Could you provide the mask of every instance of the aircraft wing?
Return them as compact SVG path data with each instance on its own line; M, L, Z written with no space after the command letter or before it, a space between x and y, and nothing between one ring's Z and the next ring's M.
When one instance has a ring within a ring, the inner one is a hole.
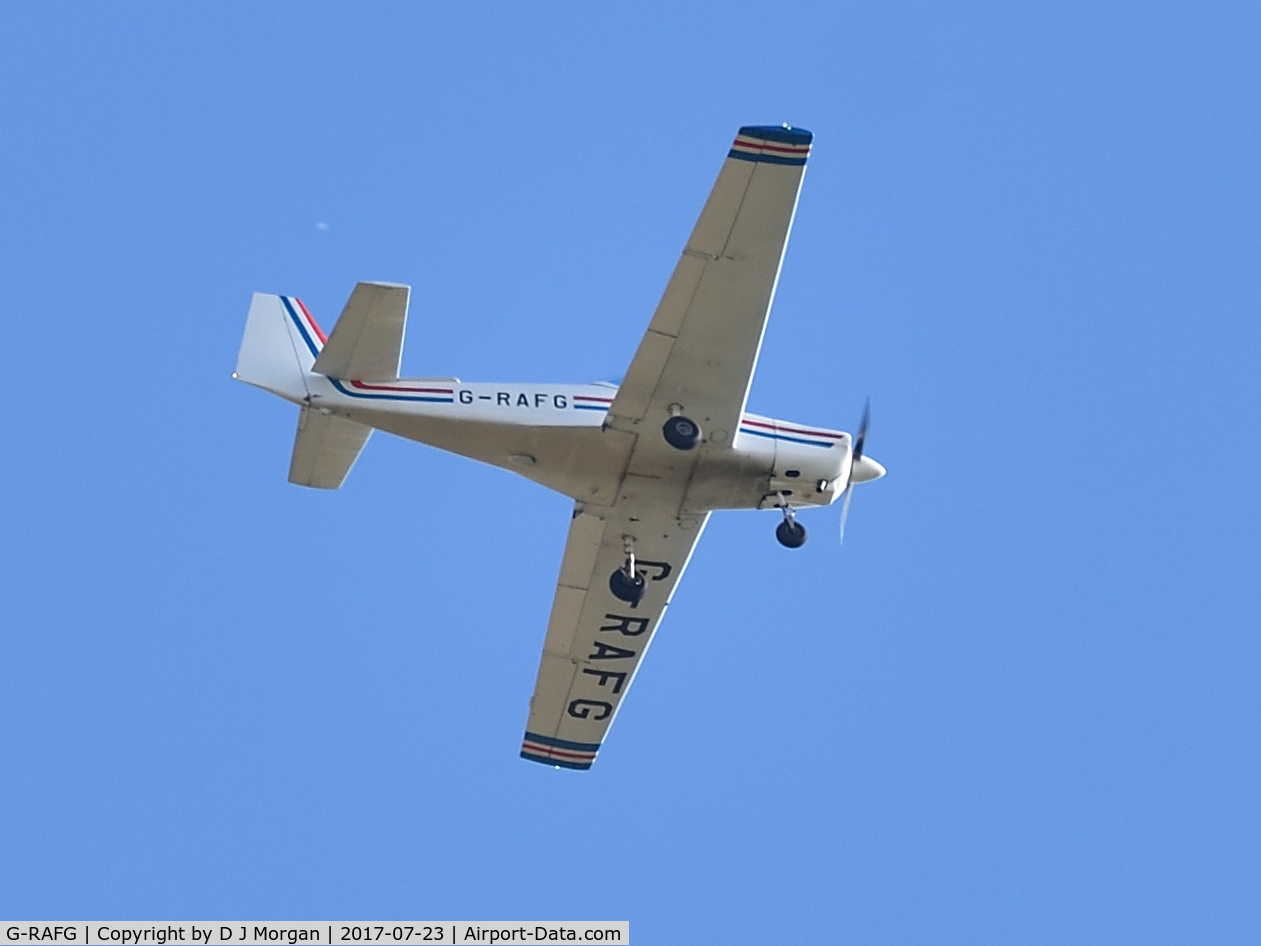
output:
M784 127L749 127L741 128L610 409L607 426L631 432L663 425L673 403L700 425L709 443L730 444L739 426L773 296L812 139L811 132Z
M709 515L680 520L669 514L600 518L576 509L571 523L520 756L531 761L574 769L589 769L639 667ZM614 597L609 588L609 577L624 564L623 535L634 539L638 570L647 581L643 597L634 607Z

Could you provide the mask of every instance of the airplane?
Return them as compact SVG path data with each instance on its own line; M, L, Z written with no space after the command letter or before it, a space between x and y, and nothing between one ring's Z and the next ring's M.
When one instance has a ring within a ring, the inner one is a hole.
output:
M813 138L806 130L785 125L741 127L621 384L523 384L398 377L411 290L393 282L359 282L327 337L299 298L259 293L254 294L234 376L300 406L288 481L320 489L339 489L374 428L512 471L572 498L573 510L520 755L527 760L577 771L591 768L713 510L779 509L776 537L785 547L798 548L807 540L797 509L830 505L843 495L842 534L853 486L880 478L886 469L863 452L870 411L865 410L856 435L747 413L746 402Z

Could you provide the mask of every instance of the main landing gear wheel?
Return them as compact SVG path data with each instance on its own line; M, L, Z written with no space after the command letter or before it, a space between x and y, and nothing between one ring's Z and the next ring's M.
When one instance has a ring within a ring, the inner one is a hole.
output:
M799 548L806 542L807 534L803 525L791 518L785 518L776 528L776 539L784 546L790 548Z
M646 578L636 570L633 537L627 535L623 537L624 552L626 557L624 566L616 570L610 575L609 584L611 593L618 599L628 603L634 608L642 598L646 585Z
M687 451L696 447L701 438L701 429L694 421L681 415L676 415L669 418L663 426L663 434L666 441L672 446L680 450Z
M642 599L646 584L644 576L637 573L632 578L628 577L624 569L619 568L612 573L609 580L610 592L620 600L635 605Z

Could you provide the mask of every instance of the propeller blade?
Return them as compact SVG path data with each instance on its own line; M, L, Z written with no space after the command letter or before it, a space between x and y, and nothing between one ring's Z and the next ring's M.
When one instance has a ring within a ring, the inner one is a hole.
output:
M839 543L843 544L847 518L850 506L850 501L852 496L853 484L849 484L846 489L839 521Z
M853 460L856 462L862 457L864 448L865 440L870 420L870 399L868 398L866 402L854 444Z
M870 399L868 398L865 403L864 409L854 442L849 482L847 481L839 523L839 535L842 545L852 496L854 483L852 481L853 464L857 464L862 457L867 433L870 421Z

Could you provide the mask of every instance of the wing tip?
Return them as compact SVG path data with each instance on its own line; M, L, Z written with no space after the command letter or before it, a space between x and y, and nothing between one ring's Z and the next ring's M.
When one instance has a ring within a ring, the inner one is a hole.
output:
M759 140L799 146L812 144L813 134L809 131L784 124L776 126L744 126L739 129L738 134L743 137Z
M520 755L523 759L551 766L580 770L586 770L591 767L600 748L600 744L579 743L552 737L526 732Z
M552 767L583 771L590 770L593 762L578 762L560 759L548 756L537 755L523 749L519 755L523 759Z
M745 126L740 129L728 154L729 158L749 162L800 167L804 166L811 151L812 133L803 129L793 128L785 124L781 126Z

